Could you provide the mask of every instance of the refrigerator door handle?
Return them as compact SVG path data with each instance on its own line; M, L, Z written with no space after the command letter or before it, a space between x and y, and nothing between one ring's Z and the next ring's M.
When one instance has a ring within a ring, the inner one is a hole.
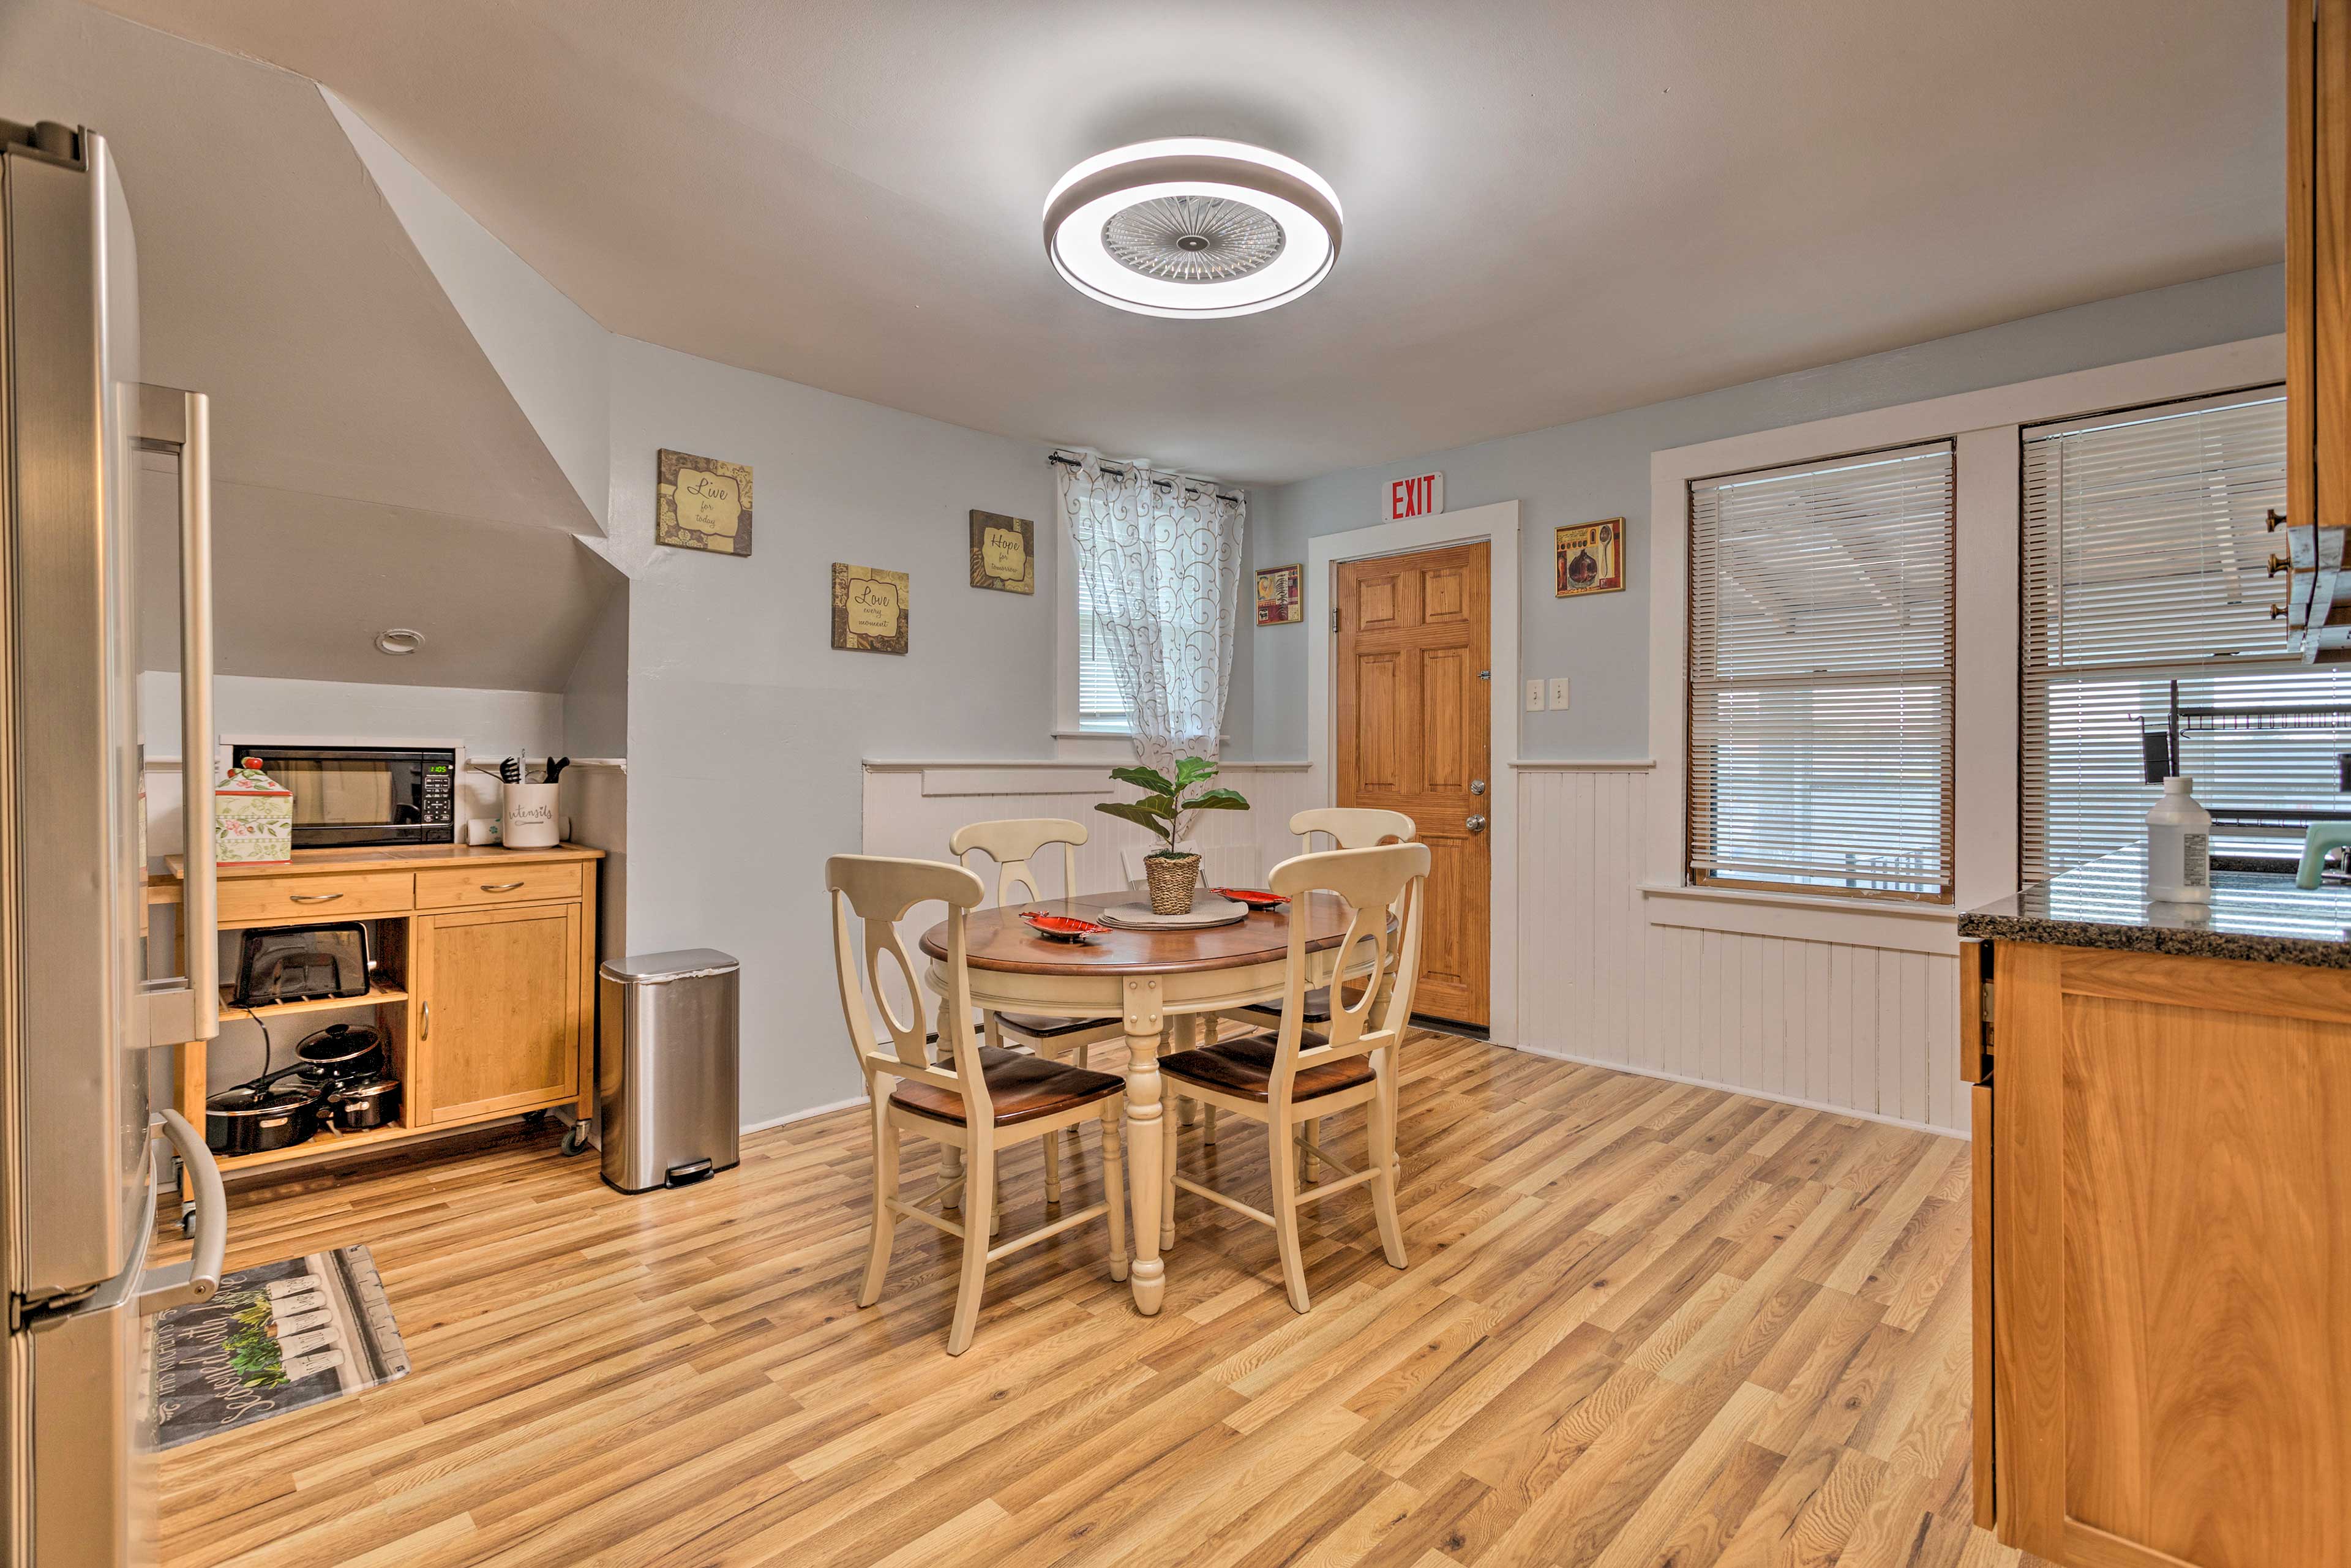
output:
M191 1123L176 1110L162 1110L154 1124L171 1143L187 1174L193 1190L195 1220L191 1260L144 1271L140 1281L137 1305L141 1315L151 1315L176 1306L209 1301L218 1289L225 1261L228 1214L223 1180L213 1154Z
M178 457L181 538L182 769L184 878L181 917L187 969L185 983L145 986L149 1046L172 1045L217 1036L219 1009L213 752L214 618L208 397L203 393L144 384L139 390L137 444L141 449L174 454Z

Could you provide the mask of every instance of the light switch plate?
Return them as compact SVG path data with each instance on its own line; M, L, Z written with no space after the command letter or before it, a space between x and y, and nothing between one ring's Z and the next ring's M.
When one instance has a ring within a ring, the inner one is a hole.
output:
M1567 710L1570 705L1570 679L1565 677L1552 678L1549 684L1549 707L1553 710Z
M1545 710L1544 682L1539 678L1527 680L1525 710L1529 712L1540 712Z

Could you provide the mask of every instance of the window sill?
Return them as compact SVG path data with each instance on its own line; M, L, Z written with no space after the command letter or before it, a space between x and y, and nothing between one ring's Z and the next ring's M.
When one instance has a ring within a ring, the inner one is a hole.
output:
M1958 953L1956 905L1856 901L1840 897L1649 883L1640 887L1649 925L1951 956Z

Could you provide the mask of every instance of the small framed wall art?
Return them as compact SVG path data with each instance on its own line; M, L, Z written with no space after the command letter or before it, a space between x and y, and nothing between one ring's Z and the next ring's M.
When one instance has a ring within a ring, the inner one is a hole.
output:
M744 465L661 448L658 452L656 499L656 542L661 545L745 557L751 553L753 538L752 468Z
M975 509L969 512L971 586L977 588L1024 594L1035 593L1032 521Z
M1302 563L1259 570L1256 574L1257 624L1261 627L1301 622L1303 619L1302 587Z
M835 562L832 566L831 646L837 650L903 654L907 653L910 611L908 573Z
M1622 591L1625 586L1624 546L1625 519L1619 517L1579 525L1555 528L1556 597L1570 597Z

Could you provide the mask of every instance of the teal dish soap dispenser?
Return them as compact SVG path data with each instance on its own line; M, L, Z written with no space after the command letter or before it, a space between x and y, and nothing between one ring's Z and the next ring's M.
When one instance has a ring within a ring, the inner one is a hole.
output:
M2147 816L2147 897L2149 903L2203 904L2210 902L2210 841L2211 817L2191 796L2193 779L2174 775L2165 778L2162 794Z

